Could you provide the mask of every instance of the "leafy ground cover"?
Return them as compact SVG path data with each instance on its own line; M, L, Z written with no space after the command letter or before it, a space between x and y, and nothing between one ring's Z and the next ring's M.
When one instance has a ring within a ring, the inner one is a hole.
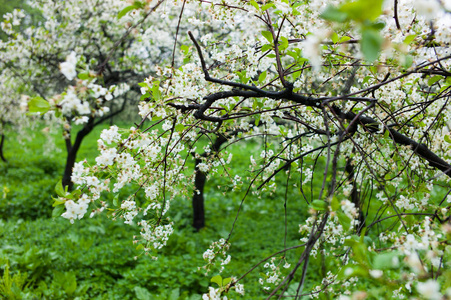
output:
M208 182L206 188L206 227L199 232L192 230L191 199L179 199L173 203L171 209L176 231L156 261L143 255L133 247L130 231L138 228L108 219L105 215L79 221L72 225L65 219L52 217L52 198L55 184L61 176L64 165L64 151L62 143L56 143L61 152L53 155L46 155L43 146L47 141L45 135L38 131L33 139L16 143L14 135L10 135L4 150L9 162L0 165L0 187L2 191L0 203L0 296L12 299L34 298L65 299L200 299L202 293L207 292L210 279L219 273L215 269L206 276L204 269L199 269L204 263L202 254L213 241L227 237L241 201L244 191L222 193L216 187L224 182L220 176L213 176ZM307 207L299 193L279 188L273 194L261 199L248 197L244 203L231 240L231 262L220 276L225 278L245 273L255 264L273 253L284 249L285 237L287 247L299 245L299 232L284 229L285 200L287 204L287 223L300 222L308 216ZM258 281L264 271L261 265L243 280L246 291L245 299L261 299L265 293ZM93 160L97 153L96 141L100 133L101 127L89 135L77 158ZM229 149L234 155L234 173L246 173L247 164L240 155L243 151L243 144ZM302 248L287 253L286 260L291 261L301 253ZM254 151L259 144L247 143L245 151ZM286 185L286 176L280 176L281 187ZM322 276L321 271L311 276Z

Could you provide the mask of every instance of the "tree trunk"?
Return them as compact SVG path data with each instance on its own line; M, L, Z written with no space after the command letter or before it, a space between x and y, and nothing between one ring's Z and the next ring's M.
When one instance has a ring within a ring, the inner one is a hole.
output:
M203 161L200 159L195 159L195 190L193 196L192 202L193 212L193 227L198 231L205 226L204 196L204 189L206 181L206 173L202 172L198 169L198 164ZM227 141L227 138L223 134L219 134L216 138L215 142L212 146L212 154L217 153L223 143ZM204 153L200 156L205 157L208 155Z
M73 189L73 184L71 180L72 172L76 159L76 157L78 149L71 148L71 149L67 151L67 156L66 161L65 168L62 181L63 187L69 186L68 187L68 189L71 190Z
M193 227L198 231L205 226L205 221L204 200L204 188L206 180L206 174L198 169L198 164L201 163L201 159L196 159L195 164L195 190L193 196L192 202L193 212Z
M4 156L3 153L4 140L5 138L4 134L2 132L0 140L0 157L2 161L7 162L7 161Z
M77 153L81 145L83 139L91 132L94 127L94 120L90 119L86 125L77 134L74 144L72 146L70 138L66 140L66 145L67 155L65 168L62 181L63 187L68 186L70 192L73 188L73 184L71 180L72 172L76 159Z

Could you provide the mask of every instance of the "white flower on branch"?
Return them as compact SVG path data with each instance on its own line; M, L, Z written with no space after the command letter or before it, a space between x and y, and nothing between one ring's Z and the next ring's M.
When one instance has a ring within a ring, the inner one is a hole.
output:
M66 57L66 61L62 63L60 63L60 70L63 75L69 80L73 80L77 74L76 73L76 67L77 59L75 51L73 51Z

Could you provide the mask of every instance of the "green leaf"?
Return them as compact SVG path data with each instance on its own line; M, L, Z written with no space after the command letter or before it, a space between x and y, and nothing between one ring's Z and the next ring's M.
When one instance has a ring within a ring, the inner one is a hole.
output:
M449 135L450 134L446 134L444 137L444 139L446 142L451 144L451 139Z
M263 83L266 78L267 75L267 71L265 71L260 74L258 79L259 83Z
M59 205L64 204L66 200L65 199L55 198L52 197L53 201L54 199L54 204L53 202L52 207L55 207Z
M399 253L395 251L392 252L384 253L379 254L374 257L373 264L373 268L382 270L387 269L394 269L399 267Z
M347 13L346 13L331 5L329 5L323 12L320 16L322 18L329 21L342 23L342 22L346 21L346 20L348 17Z
M262 31L261 33L263 37L265 37L268 41L268 42L272 43L273 41L273 36L270 31Z
M344 37L341 37L338 43L343 43L348 41L351 40L351 37L347 36L342 36Z
M222 284L222 277L219 275L214 276L211 280L211 282L218 284L219 288L220 287L224 286Z
M28 104L29 110L31 113L40 112L38 113L43 113L47 112L50 108L51 107L48 101L47 101L41 97L38 96L31 99Z
M332 42L335 44L339 41L339 38L337 33L335 32L334 31L331 37Z
M65 290L66 294L71 295L76 291L77 286L76 277L74 273L70 272L68 273L66 273L64 277L65 277L64 290Z
M362 39L360 43L362 53L367 61L372 62L376 60L378 58L383 40L378 31L374 29L370 28L365 28L363 31L362 35Z
M435 76L434 76L428 80L428 85L431 86L442 79L443 79L443 76L437 75Z
M364 239L366 234L367 228L368 227L363 227L360 233L360 237L359 241L360 243L364 243Z
M153 295L145 288L140 286L136 286L133 288L136 294L136 299L141 300L148 300L153 299Z
M353 259L362 265L367 266L369 266L368 250L368 246L364 243L360 243L359 240L360 238L356 236L357 240L357 241L353 240L352 251L353 255L352 256Z
M224 278L222 282L222 285L225 286L231 282L232 278Z
M266 44L262 46L261 49L262 52L265 52L272 49L272 45L270 44Z
M349 18L356 21L362 22L367 20L374 21L381 15L382 11L382 5L384 0L374 0L370 1L366 0L359 0L352 2L348 2L340 6L339 10L344 13L346 13Z
M415 35L409 35L405 38L403 43L407 45L411 43L416 37L418 35L413 34Z
M298 72L294 72L293 75L293 79L295 80L301 76L302 75L302 71L296 71Z
M144 93L146 94L141 95L140 100L142 101L152 96L148 93Z
M129 12L135 9L136 9L140 8L136 5L130 5L132 6L128 6L121 10L118 14L118 19L120 19L124 16Z
M272 7L276 7L275 6L273 3L269 3L265 5L261 8L262 11L266 11L268 9Z
M182 132L185 128L186 127L182 124L179 124L175 125L175 131L178 132Z
M89 73L85 72L83 73L78 73L77 77L82 80L86 80L90 78Z
M190 47L186 45L182 45L181 48L182 51L185 56L188 55Z
M383 29L385 27L385 23L383 22L376 22L372 23L368 26L374 29L379 31Z
M74 192L68 193L68 187L66 187L66 193L65 198L72 199L78 199L81 195L82 194L81 190L77 190L79 189L72 191Z
M143 244L139 244L136 248L136 250L140 250L144 249L144 245Z
M63 214L65 207L64 205L59 205L55 207L52 212L52 217L55 218L59 217Z
M339 201L336 197L333 197L331 203L331 207L332 211L338 211L341 206L340 202Z
M326 201L320 200L313 200L310 206L314 209L318 211L323 211L327 210L328 206L328 203Z
M257 10L261 9L260 8L258 4L253 0L251 0L249 3Z
M349 230L351 225L351 220L344 212L340 211L338 211L337 214L338 219L340 224L342 225L343 229L345 232Z
M279 50L282 51L288 48L289 43L287 38L282 36L279 39L280 42L279 46Z
M117 194L113 199L113 206L118 207L119 206L118 202L119 194Z
M176 288L172 290L169 296L168 300L178 300L180 297L180 289L178 288Z
M159 89L160 81L155 81L153 84L152 89L151 87L152 96L155 101L157 101L161 99L161 93Z
M408 68L412 66L413 62L413 57L410 55L406 55L404 56L403 67L407 69Z
M61 180L56 184L55 189L55 191L57 195L61 197L65 197L67 193L66 192L62 184L62 180Z

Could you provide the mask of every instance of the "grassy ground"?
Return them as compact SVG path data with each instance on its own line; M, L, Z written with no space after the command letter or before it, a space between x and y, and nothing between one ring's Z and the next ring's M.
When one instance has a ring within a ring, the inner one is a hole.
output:
M66 220L61 218L51 219L53 188L62 175L65 158L62 140L57 135L54 140L61 152L55 155L46 155L43 147L47 142L44 134L36 131L36 137L21 144L17 143L15 135L9 135L4 150L9 162L0 164L0 187L3 192L0 199L0 273L3 277L3 283L11 282L10 286L0 285L0 294L12 298L83 299L200 299L202 293L207 292L211 277L217 274L216 270L206 277L198 267L204 265L202 254L212 242L228 235L244 192L229 192L225 196L215 188L221 184L221 177L215 177L208 181L206 188L206 227L197 233L191 227L191 199L177 199L171 208L176 230L156 262L144 256L134 259L139 252L132 245L132 232L137 229L108 219L104 216L79 221L72 225ZM232 237L230 253L232 260L221 276L225 277L241 275L262 259L271 254L284 248L284 212L285 190L281 188L274 194L262 199L248 198L245 202ZM307 207L299 193L291 192L287 194L287 224L300 224L307 216ZM258 282L262 268L258 268L244 279L246 294L242 299L261 299L265 294ZM99 127L83 143L77 159L93 159L97 153L96 141L100 133ZM241 154L252 150L256 146L251 144L244 150L240 144L230 150L234 155L234 173L246 172L248 163ZM290 225L287 231L287 247L299 244L299 235L295 226ZM291 264L301 252L300 248L289 253L286 258ZM286 178L279 179L283 187ZM318 271L309 278L320 276ZM233 299L240 298L234 293Z

